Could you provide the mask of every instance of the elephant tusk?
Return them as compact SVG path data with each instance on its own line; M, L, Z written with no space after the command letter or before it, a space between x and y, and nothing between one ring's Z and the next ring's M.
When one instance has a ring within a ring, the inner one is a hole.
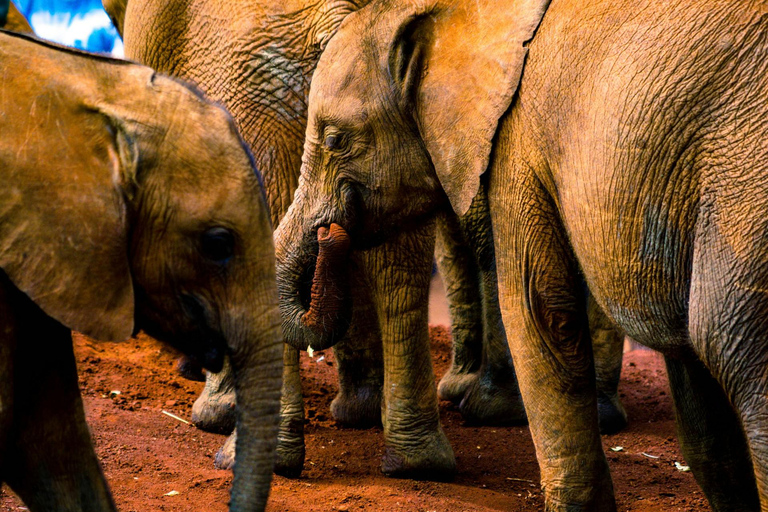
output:
M319 227L317 234L319 247L318 258L311 288L310 309L302 316L301 321L304 326L315 331L332 331L340 313L343 309L345 294L342 285L345 269L343 264L349 251L351 240L348 234L341 225L333 223L329 228Z

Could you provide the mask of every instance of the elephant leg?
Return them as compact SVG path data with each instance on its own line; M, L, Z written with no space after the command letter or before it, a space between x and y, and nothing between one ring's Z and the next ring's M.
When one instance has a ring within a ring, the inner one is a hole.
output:
M742 511L746 512L760 510L759 498L747 442L738 417L719 384L698 360L682 361L667 357L666 363L670 386L675 405L678 435L686 461L692 469L694 476L707 497L714 512Z
M292 478L298 477L303 469L305 455L304 432L304 408L299 367L299 351L285 344L283 355L283 384L281 396L281 409L277 445L277 452L274 470L276 474ZM220 469L232 469L235 461L235 449L237 437L236 429L215 456L215 466Z
M499 301L495 252L493 244L493 232L485 187L481 187L467 214L460 219L459 228L473 250L475 264L478 275L483 338L482 362L478 374L478 378L472 383L460 405L461 414L467 421L484 424L527 424L527 418L520 393L503 323Z
M176 369L183 378L194 381L205 382L206 380L206 375L202 366L197 362L186 356L182 356L177 359Z
M303 470L305 455L304 426L305 421L303 395L301 386L300 367L300 352L286 344L284 350L284 356L283 383L280 408L280 419L278 435L277 454L275 465L275 473L291 478L297 478Z
M627 423L627 416L619 397L618 390L623 356L624 334L617 329L597 304L590 294L587 299L590 336L592 340L596 374L598 409L600 430L601 434L614 434L623 429Z
M11 433L13 420L14 374L14 356L16 348L16 333L14 316L7 306L3 294L2 287L0 287L0 486L3 480L2 468L6 459L6 452L8 445L8 440Z
M373 320L373 325L368 329L361 329L356 305L348 336L333 348L337 364L339 383L339 392L332 402L330 407L332 415L338 423L351 427L366 428L381 424L381 407L383 378L384 374L380 333L376 324L375 308L369 307L368 318ZM369 298L366 302L356 300L355 304L373 305Z
M473 251L464 238L455 215L451 213L439 217L437 223L437 233L435 255L437 266L445 287L451 322L451 333L453 345L451 365L440 381L438 387L438 394L441 399L460 403L469 387L477 378L477 373L482 361L483 324L479 277L479 272Z
M528 420L519 390L515 371L505 333L498 301L497 281L495 268L482 271L482 308L484 320L484 333L482 363L476 379L469 387L459 407L464 419L471 423L490 425L496 424L517 425L526 424Z
M217 373L207 372L205 379L205 386L201 394L193 404L191 418L192 422L196 427L206 431L226 434L231 433L235 426L236 418L236 404L234 379L228 356L221 371Z
M382 403L382 418L385 440L385 452L382 462L382 471L389 476L424 479L445 479L453 477L456 467L453 451L440 424L436 387L429 348L428 317L429 284L434 250L434 224L429 224L399 235L392 241L362 253L376 300L382 336L384 367L384 387Z
M352 321L347 334L333 349L337 364L339 383L339 390L331 405L331 413L336 421L350 427L364 428L381 424L381 398L383 382L383 362L381 336L375 304L368 284L359 269L353 268L348 277L353 281L350 287L353 302Z
M26 304L19 318L16 349L13 358L14 383L15 395L13 401L13 425L2 462L2 477L33 512L58 511L112 511L116 510L92 445L78 388L76 367L70 331L46 315L25 297L17 297Z
M594 366L588 329L586 300L577 263L554 202L528 164L491 172L516 176L514 180L491 180L490 196L497 260L501 309L521 392L525 403L540 470L546 511L612 512L616 510L612 482L599 434Z

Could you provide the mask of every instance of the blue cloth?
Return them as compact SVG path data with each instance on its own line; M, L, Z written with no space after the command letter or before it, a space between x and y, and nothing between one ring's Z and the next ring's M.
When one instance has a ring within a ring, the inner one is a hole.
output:
M16 0L15 4L28 20L35 12L45 11L52 14L59 13L83 13L103 8L100 0Z
M120 53L122 45L116 46L119 36L103 8L101 0L14 0L20 11L27 19L39 37L88 51L104 53Z

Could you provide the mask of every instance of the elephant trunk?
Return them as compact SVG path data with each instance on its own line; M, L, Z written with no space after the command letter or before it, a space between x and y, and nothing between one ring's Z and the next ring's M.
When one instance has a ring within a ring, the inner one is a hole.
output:
M345 288L343 265L350 247L350 238L344 228L334 222L329 228L319 227L317 236L319 249L311 289L310 308L301 318L301 322L307 327L313 330L325 330L327 325L332 331L343 309L343 305L348 294Z
M324 350L336 344L345 334L351 320L351 302L346 277L346 264L351 242L349 235L339 224L329 222L329 227L320 227L314 236L294 237L286 225L291 223L292 217L290 211L276 232L278 286L280 309L283 320L283 332L286 343L300 350Z
M279 311L275 303L275 291L273 287L271 292L258 297L264 305L240 317L242 322L233 322L233 330L240 330L228 339L237 341L229 346L235 385L237 405L237 433L235 464L230 506L232 512L259 512L265 509L269 493L275 458L279 418L283 344L280 327Z

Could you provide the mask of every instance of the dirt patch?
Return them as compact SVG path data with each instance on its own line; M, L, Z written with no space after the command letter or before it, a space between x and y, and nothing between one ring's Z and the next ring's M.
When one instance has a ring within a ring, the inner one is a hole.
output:
M389 479L379 472L379 461L384 449L381 429L355 430L336 427L328 409L337 389L333 355L331 350L315 353L312 359L302 355L303 378L307 416L307 459L303 476L295 481L275 476L268 511L313 511L450 512L531 511L543 508L533 447L527 427L463 427L459 413L449 403L441 403L441 420L456 453L459 472L452 484ZM174 369L176 353L146 336L123 343L99 343L77 335L75 342L82 391L96 448L120 511L226 511L231 473L213 468L213 457L226 436L205 433L162 414L162 409L186 419L203 384L179 378ZM691 474L676 470L675 461L684 464L675 436L672 409L662 357L651 351L633 351L625 355L620 392L630 418L630 426L623 433L604 437L604 445L611 467L620 511L710 511ZM449 336L444 327L431 327L435 371L439 377L446 370L450 356ZM0 511L18 511L23 506L7 489L0 494ZM609 448L622 446L624 451L614 452Z

